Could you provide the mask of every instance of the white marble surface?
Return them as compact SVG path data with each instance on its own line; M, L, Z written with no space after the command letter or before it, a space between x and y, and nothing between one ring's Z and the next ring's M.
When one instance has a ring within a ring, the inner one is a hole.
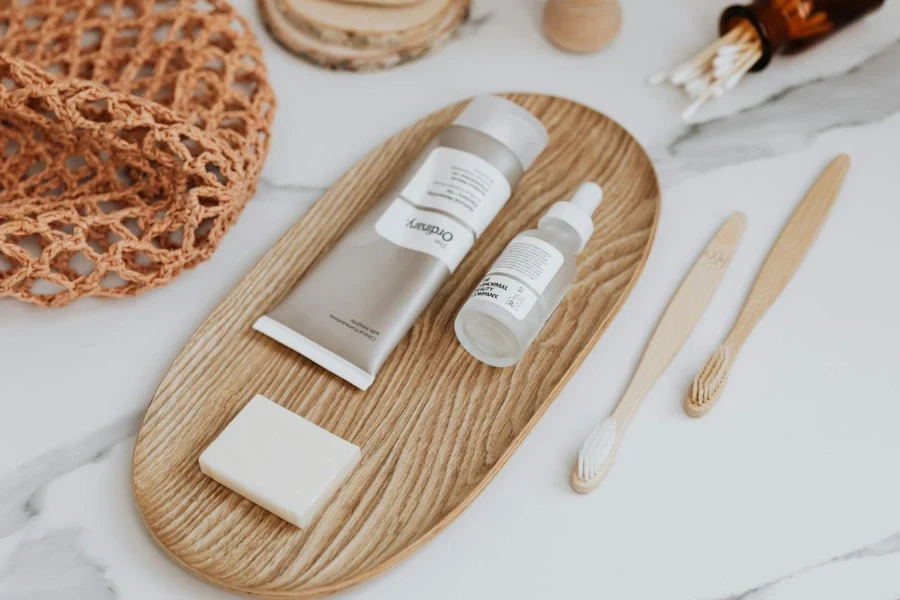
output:
M684 101L675 91L644 87L643 78L710 41L721 2L624 0L625 26L615 45L597 56L568 56L547 45L538 31L538 0L476 0L474 19L461 37L434 56L386 73L358 74L325 73L298 61L263 37L268 63L280 103L271 151L258 194L212 259L164 288L123 301L86 300L56 311L0 300L0 600L88 599L216 599L233 597L179 570L151 541L140 523L130 490L130 456L139 418L165 369L188 336L249 267L340 173L385 136L437 107L479 92L525 90L570 97L604 111L632 131L656 159L665 191L658 238L642 278L612 326L525 443L486 491L439 537L392 571L343 595L347 598L537 598L814 599L897 600L900 596L900 276L900 173L900 1L888 0L882 11L805 55L778 61L685 126L677 119ZM588 427L610 410L624 386L655 321L684 272L718 224L736 208L750 216L745 241L702 323L638 412L605 485L588 498L571 493L566 480L573 455ZM854 161L846 186L817 244L791 285L748 342L732 375L727 396L707 419L685 418L679 404L691 377L734 318L759 264L793 206L819 169L837 152L850 152ZM264 36L249 0L239 5Z

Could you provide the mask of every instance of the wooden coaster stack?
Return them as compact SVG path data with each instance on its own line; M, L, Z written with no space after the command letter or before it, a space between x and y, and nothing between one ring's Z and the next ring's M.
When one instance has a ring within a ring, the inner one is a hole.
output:
M257 0L262 17L273 37L290 51L319 66L331 69L357 71L387 68L415 59L431 51L447 40L468 15L470 0Z

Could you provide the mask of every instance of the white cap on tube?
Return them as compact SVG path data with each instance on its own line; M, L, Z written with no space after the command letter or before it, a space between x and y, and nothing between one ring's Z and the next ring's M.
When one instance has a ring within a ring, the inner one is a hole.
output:
M526 109L513 102L500 97L487 95L474 98L454 120L453 124L467 127L481 132L493 138L504 145L517 156L524 169L528 168L547 145L549 135L541 121Z
M592 214L600 204L603 197L602 187L593 182L582 183L569 201L555 202L539 221L539 226L546 220L558 220L566 223L578 234L580 242L578 252L582 250L593 233L593 227Z

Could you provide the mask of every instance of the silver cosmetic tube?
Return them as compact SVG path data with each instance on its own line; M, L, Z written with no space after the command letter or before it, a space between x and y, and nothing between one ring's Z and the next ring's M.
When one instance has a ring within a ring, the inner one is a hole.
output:
M523 108L507 100L489 95L474 99L451 125L439 133L397 184L353 224L331 250L315 263L291 292L265 316L255 321L253 328L287 346L364 391L370 386L382 365L505 202L524 171L547 144L547 134L540 121Z

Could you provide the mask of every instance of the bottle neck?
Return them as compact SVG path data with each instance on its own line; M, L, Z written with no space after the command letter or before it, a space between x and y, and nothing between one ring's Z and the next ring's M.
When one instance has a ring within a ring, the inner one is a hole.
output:
M566 222L558 219L544 219L539 226L540 230L550 235L557 246L561 249L575 255L579 253L581 249L581 241L577 232Z

